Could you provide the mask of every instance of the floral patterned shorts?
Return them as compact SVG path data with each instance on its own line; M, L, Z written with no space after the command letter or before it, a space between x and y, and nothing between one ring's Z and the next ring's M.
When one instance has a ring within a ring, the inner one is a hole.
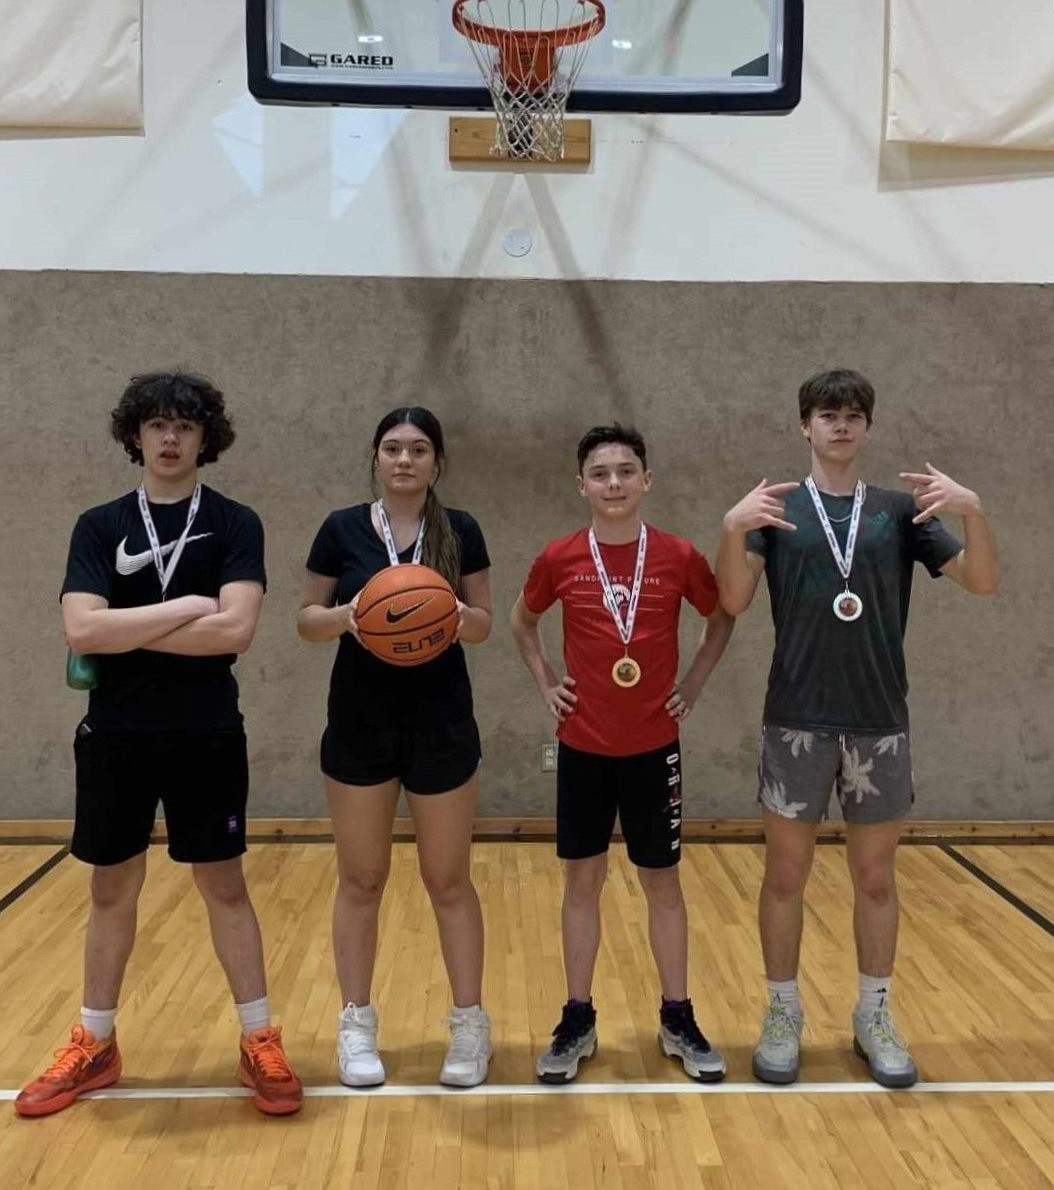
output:
M767 724L762 727L759 761L759 803L766 809L785 818L818 823L827 817L831 793L837 794L845 821L874 825L906 817L915 799L908 732L882 736L808 731Z

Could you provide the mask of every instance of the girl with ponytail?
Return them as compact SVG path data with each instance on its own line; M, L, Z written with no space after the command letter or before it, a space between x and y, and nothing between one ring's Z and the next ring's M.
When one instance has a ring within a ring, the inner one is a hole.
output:
M467 1087L484 1082L491 1053L489 1019L482 1008L483 924L479 901L470 876L470 851L481 751L462 643L484 642L491 630L490 562L480 526L467 512L444 508L435 491L446 458L440 421L424 407L395 409L380 421L373 438L372 483L375 501L331 512L317 534L308 558L297 631L311 642L339 641L330 681L327 725L321 741L321 764L337 847L338 879L333 922L334 952L343 1005L338 1024L338 1062L341 1081L352 1086L380 1085L386 1076L377 1045L378 1015L370 999L379 909L389 867L393 819L400 791L405 791L414 822L421 874L432 901L452 991L451 1040L440 1074L441 1083ZM391 563L381 521L386 516L399 562L411 561L420 536L422 562L449 580L460 603L459 641L431 661L413 668L395 668L369 654L356 639L355 606L359 591L373 575Z

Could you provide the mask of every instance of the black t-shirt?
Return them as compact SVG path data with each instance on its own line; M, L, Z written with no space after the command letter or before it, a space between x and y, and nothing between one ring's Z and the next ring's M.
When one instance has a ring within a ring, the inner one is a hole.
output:
M456 722L472 715L472 695L463 648L457 641L436 658L417 667L398 668L373 656L348 633L341 635L331 675L328 708L329 725L338 731L342 725L389 727L424 717L433 722ZM369 504L360 504L331 513L320 528L309 553L307 567L312 573L338 579L333 605L349 602L373 575L390 565L385 544L372 526ZM471 515L456 509L447 509L451 526L461 545L461 575L469 575L489 568L490 561L480 527ZM413 546L399 553L400 562L412 561Z
M863 507L849 586L864 602L859 619L845 623L836 617L831 604L845 586L805 484L785 496L786 520L798 526L795 532L768 527L747 534L747 550L764 557L775 631L775 643L764 713L766 723L800 729L883 734L907 729L907 682L903 650L914 563L921 562L933 576L963 548L936 517L914 526L916 511L910 494L868 486ZM844 552L853 497L821 494L840 547Z
M219 731L241 728L237 684L230 669L237 655L183 656L138 649L121 654L97 654L99 683L89 697L88 722L93 729ZM135 491L81 514L72 533L63 592L91 593L105 598L112 609L136 607L161 603L161 586L138 505ZM255 581L266 586L263 526L254 511L203 485L199 509L166 595L170 599L192 594L217 598L222 585L236 581ZM171 504L150 503L150 511L166 562L185 527L190 498Z

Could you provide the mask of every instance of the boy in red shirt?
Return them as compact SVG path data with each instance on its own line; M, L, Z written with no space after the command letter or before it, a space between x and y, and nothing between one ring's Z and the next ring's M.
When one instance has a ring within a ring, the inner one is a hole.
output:
M607 870L607 852L617 816L648 904L650 940L662 987L659 1042L666 1054L680 1059L691 1078L717 1082L725 1075L725 1060L698 1029L687 990L687 918L677 867L680 856L681 782L678 725L690 712L729 639L734 622L719 606L715 578L705 558L689 542L643 524L638 509L651 484L644 441L635 430L617 425L593 427L578 444L579 491L590 505L592 525L547 545L536 560L510 617L515 640L549 711L558 722L557 853L566 862L562 928L568 998L550 1048L537 1059L537 1075L545 1083L567 1083L577 1077L579 1062L595 1053L596 1035L591 986L600 937L600 897ZM708 623L686 676L677 683L680 600L687 599ZM558 599L563 607L565 677L558 677L542 648L537 626L542 614Z

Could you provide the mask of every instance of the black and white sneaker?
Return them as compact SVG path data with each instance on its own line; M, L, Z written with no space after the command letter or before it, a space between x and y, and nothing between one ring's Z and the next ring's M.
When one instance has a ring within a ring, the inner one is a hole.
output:
M596 1028L596 1012L591 1001L587 1003L570 1001L563 1007L561 1020L553 1032L553 1040L549 1048L537 1058L536 1071L538 1079L544 1083L563 1084L573 1081L577 1076L580 1061L594 1055L597 1043Z
M712 1047L697 1025L690 999L675 1006L663 1006L660 1013L659 1043L666 1056L678 1058L682 1062L685 1072L692 1078L701 1082L716 1082L722 1080L726 1073L726 1062L719 1050Z

